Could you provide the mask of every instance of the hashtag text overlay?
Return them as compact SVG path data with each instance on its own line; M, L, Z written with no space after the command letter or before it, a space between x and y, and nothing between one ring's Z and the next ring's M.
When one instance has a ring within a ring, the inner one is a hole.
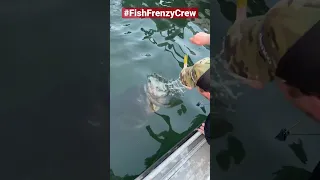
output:
M122 8L122 18L170 18L168 19L177 18L198 18L198 8Z

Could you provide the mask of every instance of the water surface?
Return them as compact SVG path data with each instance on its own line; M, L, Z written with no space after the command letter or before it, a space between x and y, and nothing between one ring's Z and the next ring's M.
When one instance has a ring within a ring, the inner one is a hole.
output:
M111 110L113 105L119 104L118 99L125 96L127 100L122 106L124 110L129 108L127 107L138 108L134 104L136 96L135 90L145 84L147 79L147 75L154 73L159 74L168 79L177 79L183 65L183 55L188 54L190 58L190 64L210 55L209 50L205 47L197 46L190 43L188 39L196 32L205 30L206 26L202 26L202 30L198 25L188 20L146 19L121 19L121 7L163 7L167 6L176 7L188 7L188 3L182 0L168 1L142 1L128 0L120 1L112 0L110 12L111 18L110 30L111 34L110 80ZM200 101L206 100L194 90L192 91L187 91L181 99L184 103L172 108L162 108L155 114L148 116L147 120L136 126L128 126L124 123L120 123L116 118L111 116L110 120L111 150L110 154L111 174L112 179L123 178L131 179L138 175L151 165L158 159L167 152L184 137L198 126L205 120L206 114L196 104ZM209 12L205 2L196 2L201 8L202 16L207 15ZM138 110L132 111L125 111L123 115L133 116L138 116Z
M94 179L98 180L106 176L105 164L107 163L107 124L103 125L109 117L106 113L107 109L103 111L95 111L95 106L102 101L108 103L107 95L108 75L106 66L101 64L106 58L108 44L106 33L108 29L106 9L107 5L106 1L99 1L91 2L79 0L76 4L70 1L55 0L43 1L23 2L18 4L12 1L1 3L0 12L3 18L1 32L1 76L0 100L1 138L1 160L2 166L0 179L44 179L57 179L64 180L77 179L81 180ZM95 122L94 126L88 122Z

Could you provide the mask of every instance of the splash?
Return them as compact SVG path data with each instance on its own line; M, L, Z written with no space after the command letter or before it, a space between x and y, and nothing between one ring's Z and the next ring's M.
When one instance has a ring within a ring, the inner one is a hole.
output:
M214 57L214 61L211 61L211 75L212 79L211 84L214 93L211 95L213 99L214 113L220 113L224 111L229 111L234 112L234 106L235 102L242 94L243 82L243 78L230 72L227 65L227 61L223 60L221 55L223 51ZM170 101L175 98L179 98L183 96L186 90L179 79L169 80L158 74L154 73L147 77L147 84L145 87L145 91L150 101L154 104L158 106L170 107Z

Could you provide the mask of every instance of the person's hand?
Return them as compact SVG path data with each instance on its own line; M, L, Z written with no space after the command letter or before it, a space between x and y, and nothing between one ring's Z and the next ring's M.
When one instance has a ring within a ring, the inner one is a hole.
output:
M205 32L200 32L194 35L194 36L190 38L190 40L193 44L200 45L209 45L210 43L210 34L204 33Z
M201 123L203 124L197 129L198 131L199 132L204 135L205 133L204 134L204 129L205 123Z

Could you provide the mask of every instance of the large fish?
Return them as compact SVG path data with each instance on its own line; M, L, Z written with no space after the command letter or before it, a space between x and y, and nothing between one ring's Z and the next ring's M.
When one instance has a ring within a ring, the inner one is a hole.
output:
M129 88L125 92L120 94L116 96L111 97L110 109L111 119L111 124L115 124L119 125L123 129L135 129L143 127L147 124L149 118L157 111L162 107L169 108L173 107L182 103L181 96L183 91L181 85L180 87L174 83L176 81L170 81L156 74L152 74L147 77L147 83Z

